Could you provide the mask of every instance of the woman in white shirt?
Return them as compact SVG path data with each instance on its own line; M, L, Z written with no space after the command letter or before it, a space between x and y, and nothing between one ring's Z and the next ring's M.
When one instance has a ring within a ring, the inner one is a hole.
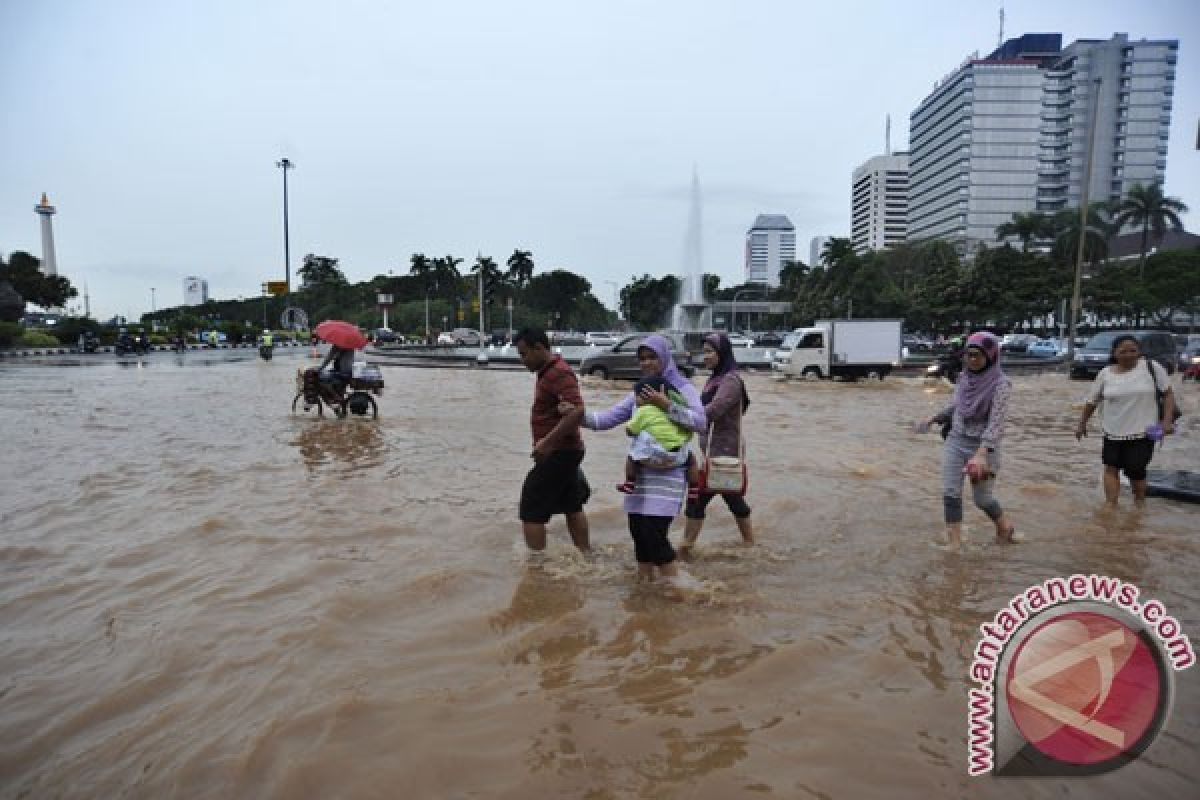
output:
M1075 433L1077 439L1087 436L1087 421L1103 401L1102 424L1103 437L1102 460L1104 467L1103 483L1106 505L1116 507L1120 488L1119 473L1124 471L1132 487L1135 505L1141 507L1145 504L1147 467L1152 457L1156 437L1150 435L1154 426L1159 425L1163 435L1173 433L1174 396L1167 373L1158 363L1141 357L1137 339L1130 334L1114 338L1108 365L1098 374L1089 393ZM1162 414L1160 419L1156 393L1160 386L1165 392Z

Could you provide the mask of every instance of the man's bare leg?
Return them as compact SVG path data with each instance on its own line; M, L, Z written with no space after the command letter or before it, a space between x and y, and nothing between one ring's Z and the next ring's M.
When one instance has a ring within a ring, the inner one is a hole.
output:
M522 524L523 533L528 549L535 551L543 551L546 546L546 526L544 523L524 522Z
M744 543L749 544L754 544L755 540L753 532L753 527L751 521L751 517L734 518Z
M686 561L690 561L692 557L692 550L701 532L704 523L704 519L695 519L689 517L685 519L684 540L677 549L680 558Z
M585 511L566 514L567 528L573 543L580 552L591 552L589 524ZM542 541L544 547L545 537L545 529L543 525Z

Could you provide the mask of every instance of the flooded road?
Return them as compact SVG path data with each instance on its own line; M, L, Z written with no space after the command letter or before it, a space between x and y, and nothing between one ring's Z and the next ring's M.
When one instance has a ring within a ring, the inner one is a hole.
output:
M145 368L102 361L92 368L0 365L0 797L261 798L691 798L1190 797L1200 781L1200 671L1180 672L1168 727L1141 760L1101 778L1012 780L966 777L966 674L981 624L1029 584L1076 572L1116 575L1162 601L1196 643L1200 638L1200 507L1153 499L1145 512L1100 513L1099 436L1077 443L1070 433L1085 386L1054 375L1018 377L998 495L1028 542L1007 548L990 545L990 523L968 503L965 553L950 555L928 546L941 527L938 437L911 434L909 424L947 402L950 393L904 377L873 385L778 383L765 375L749 376L748 448L758 548L739 548L731 517L714 503L691 571L708 590L685 600L634 582L633 556L618 493L626 437L585 432L594 559L579 558L556 519L544 563L527 564L514 509L528 461L532 376L513 371L387 369L379 421L298 418L289 415L297 359L209 361L153 357ZM1169 440L1152 465L1200 468L1200 434L1188 430ZM594 408L615 403L628 386L584 379L584 397ZM1197 387L1175 381L1189 419L1200 413Z

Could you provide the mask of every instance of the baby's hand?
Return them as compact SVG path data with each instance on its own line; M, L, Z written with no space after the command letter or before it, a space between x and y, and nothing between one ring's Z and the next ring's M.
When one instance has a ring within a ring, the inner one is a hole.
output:
M560 401L557 407L557 411L561 416L571 412L576 408L573 404L567 401Z

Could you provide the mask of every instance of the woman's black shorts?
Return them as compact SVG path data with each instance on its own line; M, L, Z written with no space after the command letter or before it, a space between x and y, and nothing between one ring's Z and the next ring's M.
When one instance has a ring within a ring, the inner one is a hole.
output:
M534 466L527 475L521 491L519 510L519 517L522 522L546 524L554 514L571 514L581 511L590 495L590 488L580 466L584 457L584 451L561 450L551 452L544 460Z
M629 530L635 545L635 558L638 563L648 563L662 566L672 563L677 557L667 535L674 518L630 513L628 517Z
M1102 461L1104 465L1122 470L1131 481L1146 479L1147 467L1153 456L1154 441L1148 438L1121 440L1105 438L1103 442Z

